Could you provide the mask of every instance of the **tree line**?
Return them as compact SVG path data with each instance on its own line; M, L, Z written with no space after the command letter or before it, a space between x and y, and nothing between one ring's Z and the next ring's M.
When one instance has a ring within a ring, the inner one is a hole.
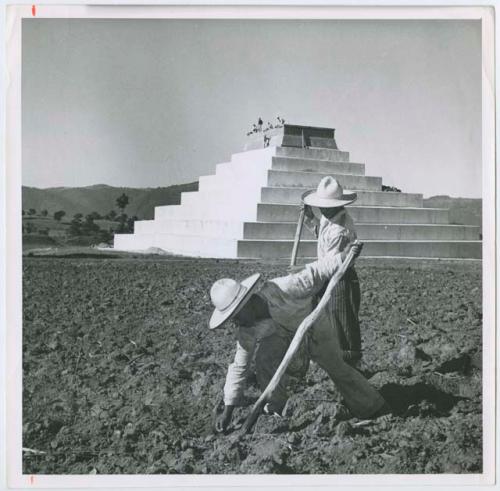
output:
M95 236L100 242L110 242L113 237L113 233L133 233L134 227L134 222L139 218L135 215L130 217L125 211L130 202L130 198L124 193L115 200L118 211L113 209L104 215L94 211L84 216L82 213L75 213L69 223L68 234L73 237L84 236ZM37 232L43 235L48 235L49 228L38 228L32 223L28 221L23 227L23 233L32 233ZM107 229L103 229L95 221L97 220L106 220L117 223L116 227L111 227ZM66 216L65 210L59 210L53 213L53 219L59 222ZM37 211L34 207L27 210L22 209L22 215L32 217L37 216ZM40 216L45 217L49 216L48 210L45 209L40 211Z

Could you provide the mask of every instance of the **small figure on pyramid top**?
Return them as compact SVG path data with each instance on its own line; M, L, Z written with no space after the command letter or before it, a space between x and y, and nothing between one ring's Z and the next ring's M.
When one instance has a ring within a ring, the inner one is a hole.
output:
M252 129L247 132L245 135L250 136L255 133L263 133L276 128L280 128L284 127L285 119L277 116L278 123L273 124L268 120L266 127L263 127L263 121L261 117L258 118L257 124L253 123L252 125Z

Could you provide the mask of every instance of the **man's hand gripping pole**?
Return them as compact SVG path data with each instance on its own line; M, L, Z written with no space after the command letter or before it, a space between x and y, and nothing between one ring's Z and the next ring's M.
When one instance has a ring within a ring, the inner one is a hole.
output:
M302 194L301 199L301 203L296 230L290 264L291 269L296 265L296 261L303 227L306 214L306 206L307 206L304 202L305 197L313 191L309 190Z

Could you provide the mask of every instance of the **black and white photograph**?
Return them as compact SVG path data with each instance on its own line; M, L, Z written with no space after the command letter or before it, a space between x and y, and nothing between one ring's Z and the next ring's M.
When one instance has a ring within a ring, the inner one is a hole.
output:
M454 483L482 483L491 478L495 358L494 289L494 161L484 142L495 136L483 122L495 109L492 101L485 111L485 70L492 62L485 54L485 14L437 18L301 16L221 16L103 15L90 9L25 4L19 28L19 167L9 166L7 203L17 252L18 321L8 325L19 341L18 459L25 486L36 487L42 477L82 476L87 484L102 476L212 476L216 475L315 476L357 478L431 479L458 477Z

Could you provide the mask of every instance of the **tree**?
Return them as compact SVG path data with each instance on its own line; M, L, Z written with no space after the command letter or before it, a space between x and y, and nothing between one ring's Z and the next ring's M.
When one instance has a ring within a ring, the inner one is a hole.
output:
M36 209L32 208L30 208L28 212L28 215L32 216L36 214Z
M41 211L41 215L44 217L48 216L48 210L45 209Z
M33 223L31 222L27 222L26 225L25 229L28 234L35 232L36 229Z
M127 232L130 233L134 233L134 224L138 219L137 215L132 217L128 218L127 223Z
M127 227L128 215L124 213L120 214L117 220L119 224L116 230L117 233L127 233Z
M117 215L116 211L115 210L111 210L106 216L107 219L113 221L114 221Z
M81 226L81 230L82 234L86 235L90 235L95 233L99 231L99 225L95 224L91 213L85 217L85 221L83 222Z
M22 211L22 215L23 217L26 213L24 209Z
M54 218L56 221L60 221L62 218L62 217L66 215L66 212L63 210L59 210L54 213Z
M123 212L126 207L129 203L129 197L124 193L116 199L116 204L119 209Z
M98 220L102 218L100 214L98 212L94 211L87 215L87 217L91 217L92 220Z
M80 213L76 213L70 223L69 231L70 235L81 235L82 231L82 219L83 215Z

